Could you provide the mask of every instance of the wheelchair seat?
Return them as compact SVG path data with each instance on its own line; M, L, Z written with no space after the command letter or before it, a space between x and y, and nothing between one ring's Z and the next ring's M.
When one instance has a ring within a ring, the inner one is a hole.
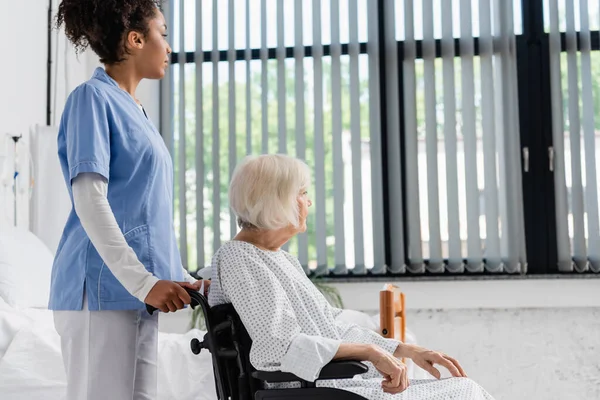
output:
M204 349L208 350L212 357L216 391L220 400L236 399L241 400L273 400L286 399L343 400L364 400L364 397L345 390L333 388L316 387L315 382L308 382L290 373L278 371L258 371L250 364L249 355L252 341L231 303L210 307L206 298L198 292L189 291L192 301L191 307L201 306L205 319L207 332L201 342L197 337L191 340L191 349L194 354L198 354ZM359 361L333 361L323 367L317 380L349 379L357 375L367 372L367 366ZM300 387L285 389L264 389L265 382L271 383L298 382Z

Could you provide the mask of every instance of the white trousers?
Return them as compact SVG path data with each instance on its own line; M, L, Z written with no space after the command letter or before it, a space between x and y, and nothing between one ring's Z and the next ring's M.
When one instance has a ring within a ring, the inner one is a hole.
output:
M67 377L67 400L155 400L157 396L157 360L158 312L151 316L145 311L88 311L87 306L87 297L84 295L84 308L80 311L54 311L55 327L61 338L62 355Z

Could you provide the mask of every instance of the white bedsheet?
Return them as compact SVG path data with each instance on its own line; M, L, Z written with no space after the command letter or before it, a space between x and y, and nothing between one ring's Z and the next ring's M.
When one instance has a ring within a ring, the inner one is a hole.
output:
M40 309L16 309L9 306L0 297L0 391L2 400L64 400L66 380L62 362L59 337L55 330L51 311ZM216 399L210 353L204 352L197 356L190 352L190 340L194 337L202 338L204 331L192 330L185 334L159 333L158 376L158 391L160 400L211 400Z

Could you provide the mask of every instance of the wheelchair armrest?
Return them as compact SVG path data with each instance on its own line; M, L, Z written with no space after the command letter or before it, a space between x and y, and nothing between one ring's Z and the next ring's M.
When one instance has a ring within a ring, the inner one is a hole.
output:
M364 364L362 362L349 360L342 361L333 361L324 366L321 371L317 379L348 379L352 378L356 375L362 374L368 372L368 367Z
M330 379L350 379L357 375L362 374L368 371L368 367L364 364L358 361L332 361L324 366L321 371L317 380ZM276 371L271 372L267 371L253 371L252 376L256 379L273 383L280 382L285 382L302 381L304 380L291 373Z

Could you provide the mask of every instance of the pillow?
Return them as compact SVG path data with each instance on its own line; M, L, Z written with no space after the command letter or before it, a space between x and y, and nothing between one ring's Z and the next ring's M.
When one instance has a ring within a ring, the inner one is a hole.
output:
M21 228L0 229L0 297L10 306L20 308L47 308L49 297L51 273L54 258L50 251L33 233Z
M375 323L371 317L367 314L363 312L348 309L344 309L335 319L343 322L355 324L372 331L378 332L379 327L379 323Z
M212 268L211 266L207 266L202 269L199 270L195 273L197 274L199 278L208 280L212 278Z

